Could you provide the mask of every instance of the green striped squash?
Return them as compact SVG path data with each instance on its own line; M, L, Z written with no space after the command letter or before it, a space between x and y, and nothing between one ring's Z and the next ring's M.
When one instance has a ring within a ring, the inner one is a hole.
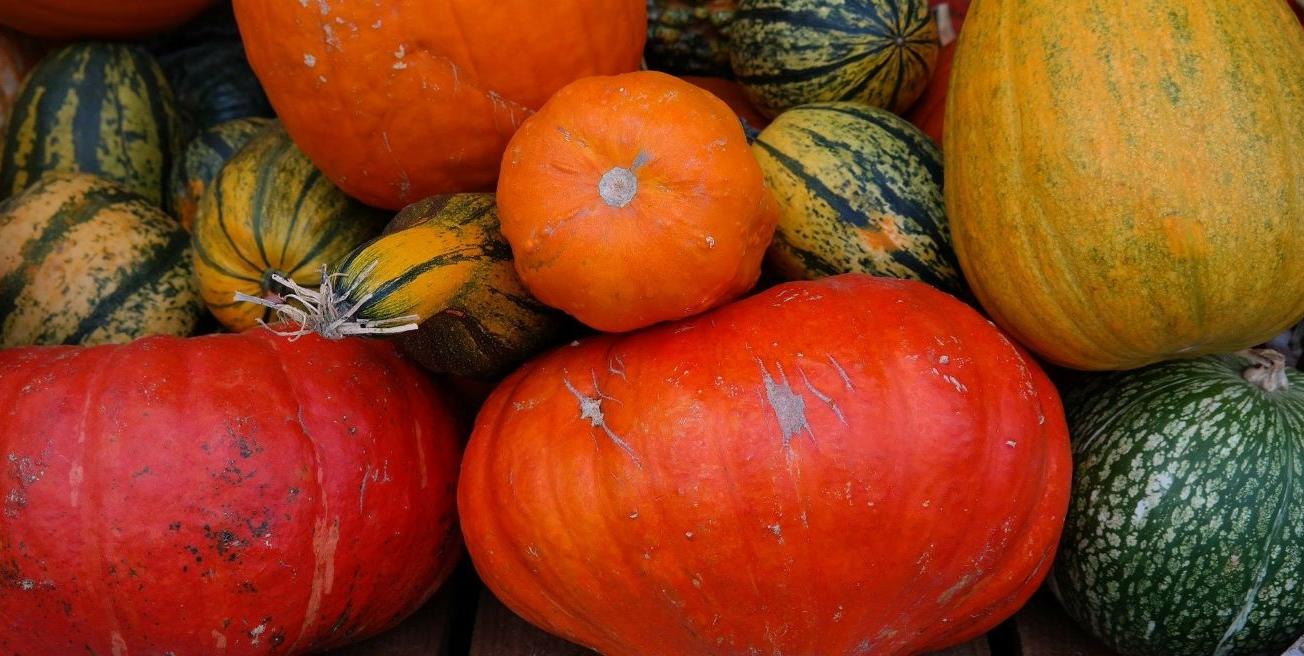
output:
M184 227L190 229L205 189L212 183L225 163L262 131L274 124L274 120L265 118L244 118L224 122L202 131L188 145L178 163L172 170L170 194L174 213Z
M166 201L170 170L181 146L182 133L169 86L156 60L141 48L121 44L79 43L65 47L47 56L28 76L13 109L0 158L0 199L13 195L39 180L44 173L53 171L91 173L118 183L160 207Z
M1072 617L1124 656L1211 654L1216 655L1279 655L1304 629L1304 375L1281 364L1284 359L1271 350L1251 353L1257 364L1240 356L1214 356L1164 363L1129 372L1092 376L1066 393L1066 408L1074 443L1074 488L1061 548L1052 578L1053 588Z
M176 222L138 195L115 184L87 174L54 173L0 205L0 348L28 345L124 343L149 334L189 335L202 311L193 279L188 236Z
M855 101L901 113L921 95L928 82L939 51L937 28L926 0L741 0L729 30L732 69L759 107L770 116L794 106L823 101Z
M319 171L278 124L261 132L222 167L218 175L202 196L192 229L195 269L202 297L210 310L229 330L245 330L272 316L254 304L234 301L236 292L258 297L278 299L290 292L271 278L276 273L309 288L320 284L322 265L333 266L358 245L380 232L383 214L348 197Z
M340 313L352 313L352 319L368 324L419 323L421 327L398 338L401 348L431 371L476 377L497 376L548 346L562 324L562 315L533 299L516 274L509 245L501 235L494 194L470 193L431 197L407 206L391 221L385 235L355 250L340 264L337 307Z
M736 10L737 0L647 0L648 32L644 54L648 68L677 75L690 75L720 77L731 76L728 32Z
M809 279L852 272L919 280L955 294L965 290L952 247L943 203L941 154L933 142L915 127L891 112L855 103L841 102L810 104L783 112L751 144L767 183L780 207L780 220L767 257L771 270L785 280Z

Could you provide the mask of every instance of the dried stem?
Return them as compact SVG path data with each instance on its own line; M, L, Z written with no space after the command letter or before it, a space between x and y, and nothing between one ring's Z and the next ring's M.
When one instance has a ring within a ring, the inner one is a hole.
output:
M369 293L354 302L345 303L357 289L358 285L370 275L376 266L374 261L355 280L354 285L342 290L336 290L337 279L345 277L343 273L328 274L326 266L322 265L321 285L317 290L305 288L293 280L276 273L271 274L271 279L292 292L277 300L266 299L238 292L234 296L235 301L250 302L272 309L279 322L297 324L299 328L292 330L277 330L259 318L258 324L278 335L295 339L314 332L332 340L352 335L380 335L401 333L418 329L419 316L413 315L377 320L358 319L353 316L373 295Z

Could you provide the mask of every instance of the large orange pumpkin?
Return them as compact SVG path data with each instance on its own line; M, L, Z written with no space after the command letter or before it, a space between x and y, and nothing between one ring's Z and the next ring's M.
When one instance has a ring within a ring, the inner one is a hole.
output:
M147 337L123 346L18 348L0 351L0 451L5 474L0 491L0 655L119 654L293 655L328 649L384 630L415 609L445 579L461 553L453 498L460 451L453 417L427 376L384 342L309 336L293 343L260 328L246 333L192 338Z
M493 190L503 149L518 125L562 86L584 76L632 71L639 67L646 30L645 0L494 0L388 0L381 2L235 0L234 6L249 60L277 113L294 141L333 182L347 193L369 204L396 209L433 194Z
M905 656L933 651L977 637L1026 602L1050 567L1068 502L1071 459L1065 421L1056 392L1036 364L970 307L922 283L851 274L812 282L789 283L695 319L629 335L596 337L539 358L505 380L486 401L466 453L458 495L464 535L477 570L497 596L530 622L611 656L679 656L764 654Z
M99 38L137 38L178 26L198 14L216 0L7 0L0 3L0 24L7 25L25 33L47 37L70 39Z
M698 313L748 290L758 279L760 263L777 223L777 210L734 111L711 93L675 77L656 72L639 72L617 76L588 78L564 87L514 135L503 160L498 196L502 232L510 243L521 280L540 301L568 312L591 327L609 331L625 331Z
M27 73L35 64L39 57L39 49L25 36L0 27L0 131L3 130L22 83Z

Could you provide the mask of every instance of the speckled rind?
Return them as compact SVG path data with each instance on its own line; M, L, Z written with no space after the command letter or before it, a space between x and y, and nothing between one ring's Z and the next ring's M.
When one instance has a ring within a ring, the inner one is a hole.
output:
M224 164L256 136L275 122L271 119L254 117L237 119L218 124L199 133L187 146L178 164L172 171L170 192L173 211L183 226L190 230L204 192L216 177Z

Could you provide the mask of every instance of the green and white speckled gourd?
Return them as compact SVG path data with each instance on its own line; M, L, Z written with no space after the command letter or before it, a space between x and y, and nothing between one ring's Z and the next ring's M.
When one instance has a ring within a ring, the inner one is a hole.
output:
M1051 586L1072 617L1124 656L1221 656L1280 655L1304 630L1304 431L1304 374L1286 365L1281 353L1265 349L1158 364L1139 370L1092 377L1066 394L1065 403L1074 443L1075 461L1074 492Z

